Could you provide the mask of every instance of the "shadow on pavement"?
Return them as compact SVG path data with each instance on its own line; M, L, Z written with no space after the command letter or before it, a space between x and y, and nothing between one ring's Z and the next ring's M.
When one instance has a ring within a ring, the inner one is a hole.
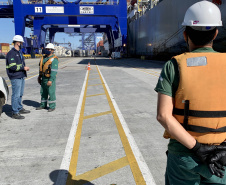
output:
M67 173L67 184L74 185L94 185L94 184L88 181L84 180L80 179L82 180L74 180L72 179L72 175L66 170L56 170L52 171L49 175L50 178L53 183L53 185L62 185L62 183L57 182L57 179L60 171L61 175L64 174L66 175Z
M3 108L2 112L6 114L8 117L12 117L12 109L11 105L7 104L6 103L3 107Z
M88 65L87 64L89 61L91 65L96 65L96 64L100 66L119 67L130 68L137 68L154 69L162 69L162 68L166 61L148 60L143 60L135 58L126 58L116 59L112 59L101 57L97 57L95 62L94 59L90 58L83 58L78 64Z
M12 106L8 104L5 104L3 107L3 108L2 112L6 114L8 117L12 117ZM27 106L38 107L40 106L40 103L35 101L29 100L23 100L23 104Z
M27 106L38 107L40 106L40 103L35 101L29 100L23 100L23 104Z

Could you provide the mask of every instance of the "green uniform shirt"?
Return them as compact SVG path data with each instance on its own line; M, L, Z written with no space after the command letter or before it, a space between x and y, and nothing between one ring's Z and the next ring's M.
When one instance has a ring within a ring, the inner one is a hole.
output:
M56 79L56 77L58 69L58 62L59 64L58 59L54 58L53 62L52 60L51 68L51 72L50 77L48 81L52 81ZM51 55L50 57L45 57L43 60L43 65L51 58L55 55ZM42 76L45 78L48 78L44 76Z
M165 64L162 70L157 84L155 88L155 91L169 96L174 98L175 96L175 94L179 85L179 73L177 61L175 59L171 59ZM174 139L170 139L170 141L168 145L168 150L173 153L190 153L191 151ZM200 48L193 50L192 53L207 53L216 52L211 48Z

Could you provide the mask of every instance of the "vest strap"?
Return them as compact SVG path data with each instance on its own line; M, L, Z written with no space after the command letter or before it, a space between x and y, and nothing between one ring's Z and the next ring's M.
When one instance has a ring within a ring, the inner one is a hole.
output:
M183 124L185 129L187 130L188 123L189 111L189 100L185 100L184 111L184 117Z
M209 118L225 117L226 117L226 111L201 111L193 110L189 110L188 113L188 115L194 117ZM174 108L173 110L173 114L178 115L184 116L185 114L185 109L180 109Z
M185 130L199 133L215 132L226 132L226 126L224 127L223 127L216 129L206 127L191 125L187 125L187 129ZM180 124L183 126L184 126L182 123Z

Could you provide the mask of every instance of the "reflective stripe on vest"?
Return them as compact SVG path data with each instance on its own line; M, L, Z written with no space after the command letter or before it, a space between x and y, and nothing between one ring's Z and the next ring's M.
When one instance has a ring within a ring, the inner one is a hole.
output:
M42 76L43 74L47 77L49 78L51 73L51 65L53 61L56 57L57 60L59 58L56 56L54 56L50 58L49 59L43 66L43 59L44 59L42 56L40 63L40 71L39 75Z
M201 143L210 144L219 144L226 140L226 54L222 53L184 53L184 54L174 57L178 63L178 67L180 76L180 80L178 88L176 92L175 97L173 116L178 120L191 135ZM164 133L164 137L168 137L172 138L168 133Z

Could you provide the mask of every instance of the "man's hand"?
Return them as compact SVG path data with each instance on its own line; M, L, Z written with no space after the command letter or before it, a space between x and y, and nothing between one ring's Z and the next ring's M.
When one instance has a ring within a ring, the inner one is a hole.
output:
M226 166L226 150L224 151L216 151L214 155L212 157L211 155L210 162L213 163L218 162L219 163L223 166Z
M224 173L225 169L224 167L226 164L226 151L222 151L218 150L220 151L216 151L215 154L210 157L209 161L209 165L208 165L210 170L212 174L217 176L218 177L222 178L224 177Z
M225 169L224 169L222 164L219 163L220 160L226 156L226 146L218 145L208 145L202 144L197 141L196 140L196 145L191 149L200 160L204 163L208 164L210 171L212 174L217 176L218 177L223 178Z
M30 68L25 66L24 69L25 71L29 71Z
M52 85L52 81L48 81L47 84L47 86L51 86Z
M217 152L218 150L222 151L226 151L226 146L218 145L210 145L202 144L197 141L196 140L196 145L191 149L195 154L202 162L206 163L210 162L207 160L211 157L210 156L214 154L216 150Z
M223 178L224 176L224 174L225 170L223 166L216 162L214 163L212 163L208 164L211 174L212 174L220 178Z

